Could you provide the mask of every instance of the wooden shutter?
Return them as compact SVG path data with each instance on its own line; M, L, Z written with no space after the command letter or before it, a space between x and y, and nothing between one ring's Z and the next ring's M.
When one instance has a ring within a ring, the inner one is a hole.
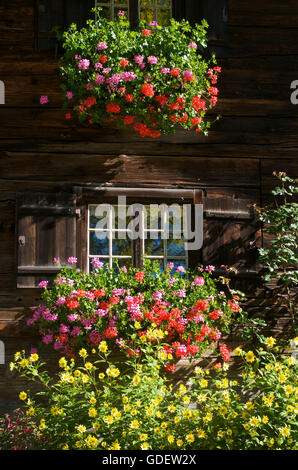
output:
M18 261L17 266L17 287L37 287L40 280L52 280L58 271L57 267L53 262L53 257L60 257L62 264L66 264L67 258L71 256L76 256L76 202L75 195L63 193L32 193L21 193L18 197L17 213L18 217L17 225L18 229L17 244Z
M37 18L37 25L38 31L37 33L38 39L37 43L39 50L51 50L58 46L56 35L54 28L58 27L60 32L62 32L68 28L72 23L77 23L78 29L85 25L85 23L88 18L92 18L93 14L91 10L94 6L94 0L36 0L37 10L36 14Z
M253 203L258 202L259 197L258 192L253 190L243 191L224 188L215 188L217 189L207 191L203 199L204 211L204 237L202 253L202 260L204 265L214 265L217 269L219 273L225 274L225 268L222 269L221 266L233 267L237 269L237 276L232 276L245 281L239 281L235 288L242 288L247 291L246 284L250 284L250 288L253 289L251 281L253 277L256 279L256 262L258 254L258 249L261 245L261 230L257 215L252 206Z

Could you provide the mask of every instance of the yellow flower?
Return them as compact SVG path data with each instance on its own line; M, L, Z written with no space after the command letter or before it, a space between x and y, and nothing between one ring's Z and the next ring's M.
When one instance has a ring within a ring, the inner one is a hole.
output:
M139 427L139 423L138 420L133 420L129 425L130 428L133 429L137 429Z
M255 356L253 352L254 351L248 351L245 356L245 360L248 362L254 362L255 360Z
M260 424L260 419L258 417L254 416L250 418L249 423L251 426L256 427Z
M62 450L69 450L69 448L68 444L66 444L62 446Z
M93 428L97 431L100 427L100 423L98 421L94 423L93 424Z
M83 373L81 377L82 379L83 384L84 383L88 383L89 381L89 379L88 375L84 374Z
M105 376L105 374L103 373L99 373L98 376L98 378L102 380Z
M98 446L98 439L95 437L91 435L87 435L89 436L85 439L85 443L87 446L88 447L94 448Z
M196 366L194 370L194 373L197 375L204 374L204 372L202 368L198 366Z
M24 368L28 366L29 361L26 359L22 359L20 362L20 366Z
M175 424L179 423L181 419L180 418L179 416L175 416L174 420Z
M108 349L106 341L101 341L101 343L99 343L98 347L99 351L104 353L107 352Z
M140 435L140 440L142 441L146 441L148 437L148 434L143 433L141 434Z
M204 379L203 378L200 382L201 387L206 388L208 385L208 381Z
M67 362L65 358L63 356L59 361L59 367L64 368L67 366Z
M73 373L73 374L75 377L79 377L81 374L82 373L78 370L75 370Z
M269 421L269 419L265 414L262 418L262 422L265 424L267 424Z
M40 421L39 429L41 430L45 428L46 427L45 422L44 418L43 420L42 418Z
M254 404L250 401L248 401L247 403L246 401L244 408L249 410L254 408Z
M282 383L286 382L287 378L287 376L283 373L281 373L280 375L279 373L278 380L281 384Z
M190 402L190 397L186 395L185 395L182 400L184 404L189 404Z
M86 362L85 366L87 370L92 370L93 366L92 363L88 362Z
M187 434L185 437L187 442L189 443L193 443L195 439L195 436L191 433Z
M119 369L115 368L109 368L106 370L106 374L111 377L115 378L119 376L120 372Z
M117 439L112 445L111 450L120 450L120 448L121 448L119 443Z
M280 431L283 437L288 437L290 435L291 431L289 427L282 427Z
M14 356L14 360L17 361L18 361L19 358L20 360L21 354L20 352L16 352Z
M141 449L144 450L148 450L149 448L149 444L146 442L145 442L141 444Z
M128 403L129 399L128 401L128 396L127 398L126 396L122 398L122 403Z
M136 375L134 376L132 381L133 385L138 385L140 383L141 379L139 375Z
M33 416L35 413L35 409L32 407L31 407L26 411L26 415L31 416Z
M168 408L168 411L171 413L175 412L176 408L172 403Z
M237 356L241 356L243 354L243 350L239 347L238 347L234 350L234 354Z
M88 413L90 418L91 417L96 417L97 415L97 411L94 407L90 407Z
M207 437L207 436L206 432L202 429L198 429L197 433L197 437L201 439L206 439Z
M276 339L272 337L267 337L269 338L266 338L265 342L268 347L273 347L275 345L276 341Z
M9 367L10 367L10 371L13 371L14 367L15 369L15 364L12 362L10 362Z
M167 439L170 444L172 444L175 440L174 436L171 434L169 434Z
M106 424L109 424L107 425L113 424L114 420L115 419L111 416L104 416L103 419Z
M50 411L52 415L56 415L60 414L60 410L58 406L54 405L56 406L52 406L50 410Z
M183 440L179 439L176 441L177 446L180 447L183 445Z
M137 321L134 323L134 327L137 329L140 329L141 328L141 324Z
M87 356L87 352L86 349L82 348L79 352L79 355L83 358L85 358Z
M21 401L22 399L22 401L26 400L27 396L27 394L23 391L19 393L19 397Z
M36 362L39 358L38 354L34 353L30 355L29 360L29 361L34 362Z
M89 401L91 404L95 404L97 402L96 398L92 396Z
M75 428L77 429L79 433L83 433L82 434L86 432L86 427L84 425L80 425Z
M295 357L291 356L287 358L287 361L290 366L294 365L296 364L296 360Z

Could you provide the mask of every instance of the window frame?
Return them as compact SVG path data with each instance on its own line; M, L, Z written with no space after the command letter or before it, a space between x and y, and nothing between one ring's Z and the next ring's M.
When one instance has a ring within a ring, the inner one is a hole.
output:
M74 190L77 200L77 206L80 215L77 220L77 250L78 264L82 270L89 272L89 252L88 248L89 240L89 216L88 205L94 205L103 203L118 204L118 196L125 195L127 204L139 203L144 205L165 203L169 204L176 203L180 204L185 203L191 204L193 209L195 204L202 204L203 196L203 191L200 189L176 189L172 188L168 189L141 187L136 188L106 187L91 187L75 186ZM142 265L142 250L140 244L141 238L134 240L132 264L135 267L140 268ZM188 251L188 259L187 266L189 267L191 261L197 263L201 261L202 249L194 251ZM174 257L167 257L170 259L176 258Z
M90 226L90 209L98 204L93 203L87 205L87 269L89 273L90 259L94 258L98 258L102 261L106 260L111 268L112 267L114 259L125 260L125 259L130 260L133 266L136 264L141 266L143 263L143 258L158 261L163 264L163 268L165 269L168 262L180 262L184 264L187 270L189 262L188 251L184 248L184 255L179 256L168 254L168 238L162 236L162 235L166 233L166 229L168 221L168 212L162 208L162 204L158 204L161 211L160 216L161 226L157 229L152 229L145 222L145 213L142 209L140 227L141 237L139 237L135 240L131 239L130 247L131 249L131 255L113 255L113 233L121 232L121 229L112 229L112 211L107 211L108 224L106 228L98 228ZM92 255L90 249L90 233L102 232L107 234L108 254L96 255ZM162 254L146 254L146 240L154 240L155 238L145 236L151 232L161 236L156 238L162 240L163 242ZM141 204L143 209L149 206L148 202L146 205L136 201L137 204ZM129 231L126 227L125 231L128 235ZM138 258L136 260L136 253ZM152 200L150 204L153 204Z

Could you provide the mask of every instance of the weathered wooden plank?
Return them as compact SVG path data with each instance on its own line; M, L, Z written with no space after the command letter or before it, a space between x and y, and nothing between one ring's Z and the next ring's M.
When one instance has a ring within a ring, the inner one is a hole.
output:
M153 147L157 142L193 144L200 143L218 143L251 144L269 144L273 145L287 143L296 136L298 128L298 121L290 117L274 118L268 117L228 116L215 123L207 137L194 132L177 129L176 135L162 136L158 139L142 138L132 130L128 129L119 130L111 126L100 128L93 126L81 126L76 122L70 122L64 119L64 111L49 108L35 109L24 108L16 112L15 108L0 108L0 118L3 122L0 131L0 138L15 138L16 134L20 138L29 138L50 139L70 141L86 140L98 142L143 142Z
M117 157L102 155L40 154L18 154L8 153L0 159L0 173L4 179L38 180L42 179L50 181L70 181L78 183L85 182L98 184L99 183L109 182L126 185L128 181L130 186L137 183L168 185L173 184L177 185L192 184L196 187L204 185L242 186L255 187L259 185L258 160L243 159L193 158L168 157L128 156L122 155Z
M270 0L270 2L266 1L261 3L257 0L229 0L229 25L256 26L267 26L280 28L293 27L297 27L298 17L298 8L296 0L287 0L286 2L282 2L279 0Z
M298 28L279 28L270 26L262 28L251 26L246 27L229 25L228 57L248 57L272 55L279 55L298 54L298 45L296 40L298 32Z
M241 158L264 159L296 159L298 152L298 145L297 138L291 137L288 141L283 143L267 144L255 144L253 140L249 143L219 143L204 142L192 143L181 143L150 142L146 141L146 145L142 142L114 142L113 144L105 142L79 141L74 142L72 141L65 142L60 140L38 139L0 139L0 150L5 151L18 152L39 153L94 154L98 153L108 155L118 155L122 153L129 155L157 155L185 156L183 157L193 156ZM46 186L48 182L40 182ZM37 184L37 182L32 182L32 184Z

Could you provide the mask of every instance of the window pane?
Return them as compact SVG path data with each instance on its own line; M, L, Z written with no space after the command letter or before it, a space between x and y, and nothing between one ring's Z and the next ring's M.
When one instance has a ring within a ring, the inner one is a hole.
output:
M106 232L101 232L95 231L97 232L90 232L89 235L89 254L92 255L108 255L109 253L109 246L108 233Z
M170 7L171 5L171 0L157 0L157 6L166 7Z
M147 9L142 9L140 13L140 19L141 21L145 21L148 25L152 20L153 22L155 20L154 13L154 9L150 8L145 8Z
M102 10L99 12L99 16L105 18L109 20L111 19L111 11L112 11L110 7L105 7L101 6Z
M99 228L104 229L108 228L108 222L107 224L108 219L108 215L107 211L104 212L102 216L95 215L96 213L96 207L98 206L90 206L89 209L89 228Z
M157 12L157 22L159 26L164 26L168 24L171 17L171 10L169 9L158 9Z
M143 6L150 5L154 5L154 0L140 0L140 5Z
M145 216L145 228L146 226L148 231L150 229L155 230L161 230L162 228L162 224L163 216L162 211L158 209L155 205L151 205L151 207L149 206L145 206L146 211Z
M182 239L175 239L170 235L169 239L167 242L167 256L170 257L185 257L184 240Z
M112 207L114 207L115 221L115 227L113 228L117 229L126 230L128 225L134 217L132 216L128 216L127 213L127 207L125 206L120 206L116 205Z
M175 209L176 210L170 210L168 214L167 223L167 228L170 232L174 230L174 231L178 231L182 233L183 229L183 214L182 207L177 205Z
M145 254L148 256L162 256L164 253L164 242L165 241L160 238L160 233L155 233L155 235L159 238L155 239L146 239L144 240L145 248Z
M113 239L112 242L112 252L113 256L132 256L132 243L130 239Z

